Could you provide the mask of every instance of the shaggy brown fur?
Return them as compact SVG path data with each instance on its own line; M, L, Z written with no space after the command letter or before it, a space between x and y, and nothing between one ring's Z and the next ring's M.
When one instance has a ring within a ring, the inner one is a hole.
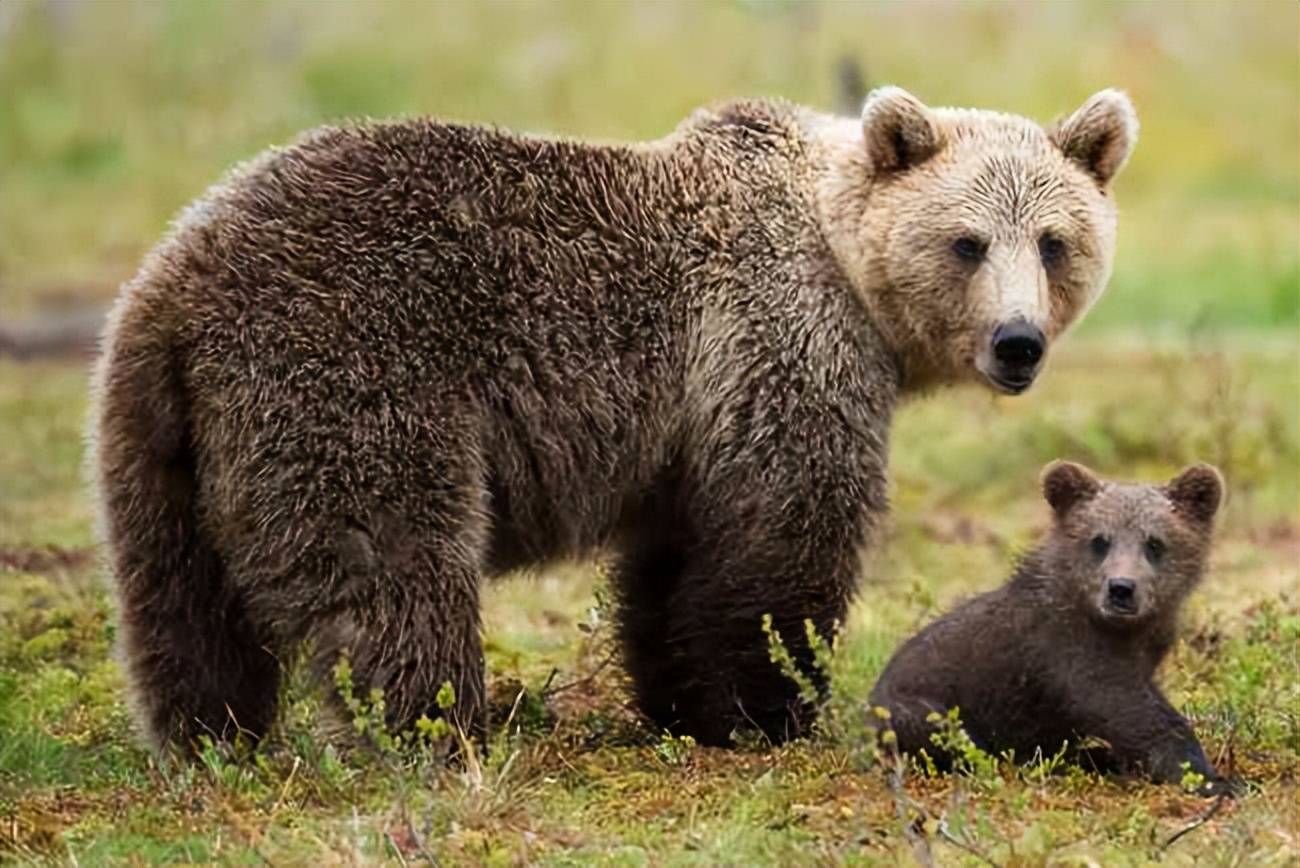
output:
M760 617L768 612L804 663L803 620L830 633L857 583L858 552L886 511L885 476L891 410L906 387L983 376L970 347L985 347L1001 316L1033 316L1052 337L1099 293L1109 269L1114 217L1105 182L1133 143L1132 111L1124 97L1105 91L1079 111L1107 133L1098 144L1002 115L927 109L904 92L889 88L872 96L860 125L778 102L740 102L697 113L669 138L645 145L599 146L424 120L322 130L244 166L190 209L121 294L104 341L93 430L105 536L120 600L123 648L140 715L155 743L187 743L197 734L264 733L274 718L283 655L308 638L324 670L346 649L361 687L383 687L394 725L435 710L433 696L444 679L455 684L460 724L480 727L484 695L478 600L482 578L557 558L614 549L625 660L641 707L656 723L716 744L747 723L778 739L801 731L808 713L768 660ZM1013 298L998 258L1051 226L1072 241L1066 260L1032 273L1060 303L1004 310L993 296ZM954 258L948 233L961 212L989 239L987 266Z
M955 609L906 642L888 664L871 694L870 705L887 709L900 749L914 753L924 750L943 764L949 759L929 741L934 728L926 716L958 707L964 728L978 746L992 754L1012 750L1018 759L1053 755L1068 742L1077 745L1089 737L1104 740L1110 747L1087 749L1085 759L1099 769L1144 773L1159 781L1180 781L1183 762L1212 781L1218 779L1186 720L1172 708L1153 681L1154 673L1175 639L1178 614L1187 595L1201 579L1209 554L1214 516L1223 494L1219 472L1205 465L1191 467L1165 487L1104 482L1079 465L1058 461L1044 472L1044 491L1054 511L1054 524L1041 544L1023 559L1010 582Z

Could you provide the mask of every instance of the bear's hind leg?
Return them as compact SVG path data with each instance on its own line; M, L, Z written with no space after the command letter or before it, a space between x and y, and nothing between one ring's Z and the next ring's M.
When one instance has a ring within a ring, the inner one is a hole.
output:
M205 552L189 561L190 573L184 587L143 586L129 581L118 583L123 636L122 653L133 691L135 704L155 745L175 744L185 750L194 749L196 739L206 735L217 741L228 741L240 734L254 742L266 734L276 715L281 670L279 660L250 622L242 599L229 594L222 586L221 566L214 553Z
M439 545L421 544L415 552L383 562L361 582L354 579L347 603L316 630L313 674L334 692L338 662L345 657L352 674L354 697L366 701L375 688L382 690L386 724L393 732L408 729L423 715L445 718L470 737L481 738L485 735L484 664L481 647L479 607L479 578L477 566L466 561L454 539ZM445 711L438 706L438 691L449 682L455 693L454 705Z

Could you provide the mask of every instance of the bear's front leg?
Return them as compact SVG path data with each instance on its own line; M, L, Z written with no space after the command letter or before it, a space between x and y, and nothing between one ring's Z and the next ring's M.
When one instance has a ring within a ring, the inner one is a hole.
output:
M821 697L828 689L827 674L816 667L805 624L809 623L828 644L844 619L858 576L861 527L855 507L847 517L824 509L817 529L808 529L789 500L783 518L716 510L711 515L724 520L690 533L675 532L628 553L614 575L620 591L624 652L641 710L660 727L710 745L727 745L737 729L757 729L774 743L807 733L817 711L806 687ZM774 661L763 620L770 615L772 626L805 681L805 690ZM808 520L818 512L808 507Z
M658 693L646 697L645 710L663 727L711 745L729 745L736 730L756 729L775 744L807 733L816 713L816 704L828 691L827 674L815 665L805 626L810 621L818 636L830 644L847 611L852 575L772 568L738 558L698 558L689 565L669 603L661 648L674 678L659 681ZM774 662L764 622L767 616L803 680L817 694L814 700L786 670Z
M1236 795L1242 787L1242 780L1228 778L1219 774L1207 757L1189 722L1169 704L1166 699L1154 685L1151 689L1153 701L1161 709L1158 713L1168 724L1165 738L1157 740L1148 751L1144 766L1154 780L1179 784L1187 771L1201 775L1205 781L1197 791L1202 795Z
M893 384L882 360L878 371L857 336L828 331L797 335L799 349L782 354L752 343L752 324L735 322L729 332L736 340L715 345L690 374L680 443L645 515L636 515L616 578L622 610L623 644L640 709L661 727L711 745L728 745L737 729L757 729L774 743L807 733L827 686L827 674L816 667L805 624L829 644L844 618L859 579L862 550L887 511L885 472ZM769 616L807 691L773 662L763 617ZM816 356L818 367L803 369L796 360ZM841 375L827 380L825 366L834 367Z
M1227 785L1208 760L1188 721L1173 708L1154 685L1146 684L1136 688L1118 689L1111 684L1101 695L1090 698L1088 707L1077 706L1074 714L1076 731L1082 736L1095 736L1109 744L1109 766L1121 771L1142 774L1160 783L1179 783L1187 772L1201 774L1207 782L1205 792L1216 792Z

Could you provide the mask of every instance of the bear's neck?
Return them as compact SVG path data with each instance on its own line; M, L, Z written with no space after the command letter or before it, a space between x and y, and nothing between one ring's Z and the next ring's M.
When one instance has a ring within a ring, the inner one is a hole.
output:
M879 252L871 248L873 240L862 232L861 217L872 194L873 180L859 120L814 114L808 122L812 157L817 215L826 243L850 287L857 294L900 372L900 398L920 394L947 383L951 379L923 353L910 352L906 337L875 313L869 292L852 277L872 274L871 260Z

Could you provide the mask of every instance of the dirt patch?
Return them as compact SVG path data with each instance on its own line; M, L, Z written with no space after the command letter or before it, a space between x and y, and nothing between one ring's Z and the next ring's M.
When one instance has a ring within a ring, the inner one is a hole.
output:
M91 565L96 554L93 548L66 549L58 546L46 546L42 547L0 547L0 571L39 573L61 570L72 570Z
M1284 519L1280 519L1262 528L1252 529L1248 536L1251 542L1283 556L1292 563L1300 562L1300 526Z
M1006 541L1001 535L977 520L966 515L940 513L921 517L920 522L921 531L926 538L942 544L952 544L969 545L976 544L999 548L1004 547Z
M22 359L89 356L96 350L99 335L104 325L105 311L99 307L45 314L18 321L0 321L0 357L11 357Z

